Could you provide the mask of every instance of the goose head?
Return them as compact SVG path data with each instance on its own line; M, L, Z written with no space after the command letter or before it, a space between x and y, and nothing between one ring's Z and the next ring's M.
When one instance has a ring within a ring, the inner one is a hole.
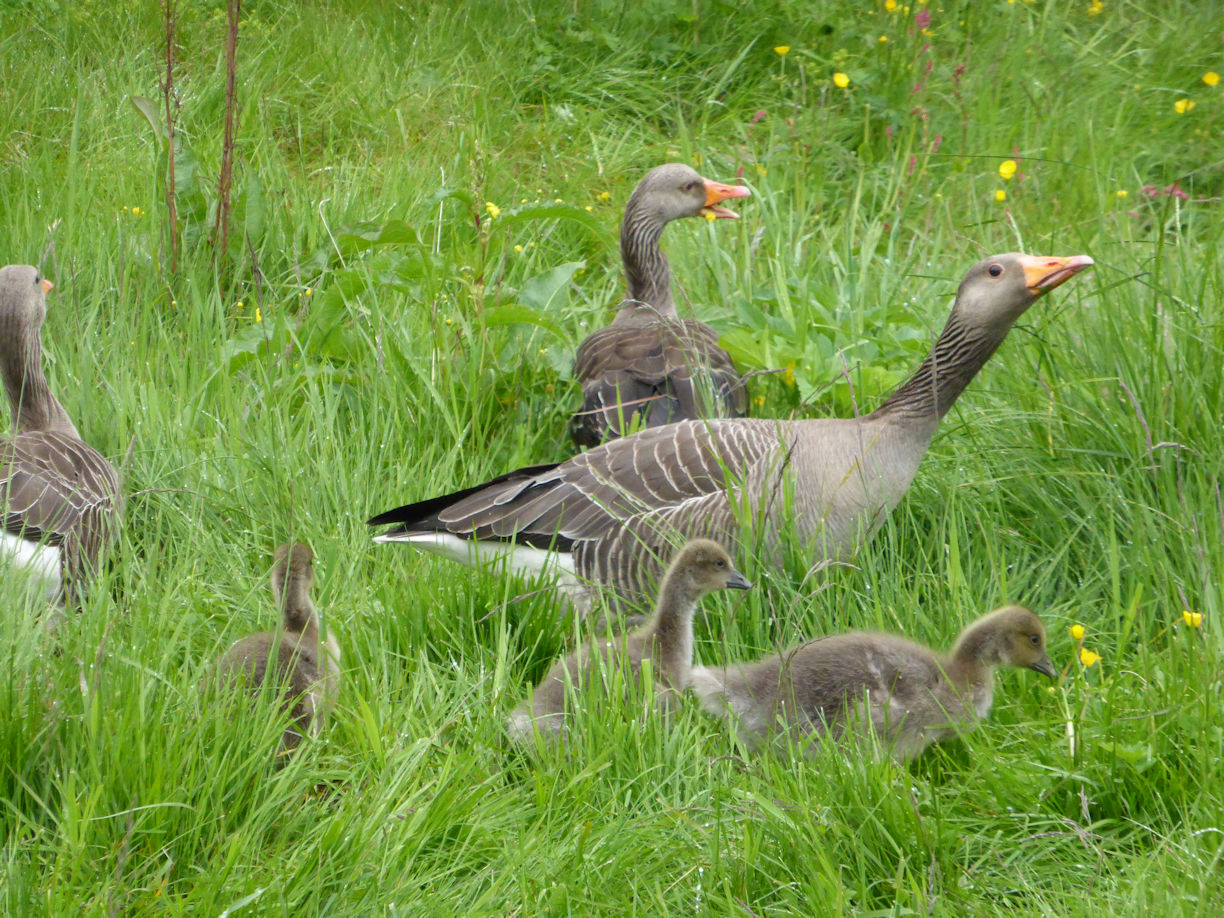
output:
M639 213L661 224L678 219L703 215L713 218L738 218L739 214L719 204L724 200L750 196L750 191L746 187L721 184L704 178L689 166L679 163L670 163L655 168L646 175L632 194L626 210Z
M1046 652L1046 634L1040 619L1029 609L1019 606L1008 606L999 609L979 620L966 631L959 646L970 651L979 663L988 666L1006 666L1033 670L1053 678L1058 674Z
M671 565L672 579L687 595L699 597L722 589L748 590L753 584L736 570L728 553L721 545L710 540L698 539L687 543L677 555Z
M996 329L1004 332L1039 298L1095 263L1089 255L1062 257L1035 256L1019 253L1008 253L988 257L978 262L967 272L958 289L953 315L961 324L984 329Z
M45 296L54 286L52 282L42 277L38 269L28 265L8 265L0 269L0 326L25 330L34 330L40 328L45 318L46 312Z

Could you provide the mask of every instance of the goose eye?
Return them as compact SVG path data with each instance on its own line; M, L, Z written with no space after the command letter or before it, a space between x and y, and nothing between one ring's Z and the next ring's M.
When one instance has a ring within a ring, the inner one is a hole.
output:
M1030 635L1030 641L1033 646L1038 646L1040 642L1039 636L1035 634Z
M716 561L716 567L721 569L727 566L725 561L721 559Z
M34 279L34 286L37 286L41 284L41 275L37 272Z
M999 277L1003 272L1003 267L998 264L991 264L988 269L988 274L992 277Z
M695 181L691 181L684 186L684 191L692 191L696 189L698 183Z

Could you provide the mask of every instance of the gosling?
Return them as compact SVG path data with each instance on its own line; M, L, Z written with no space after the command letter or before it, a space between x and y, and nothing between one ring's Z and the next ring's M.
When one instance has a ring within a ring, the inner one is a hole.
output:
M643 664L649 661L655 706L664 713L676 706L689 682L693 655L693 619L698 603L706 595L721 589L747 590L752 584L735 569L726 550L714 541L699 539L687 543L675 557L664 576L655 609L647 623L623 636L589 643L555 663L528 700L511 714L507 729L514 742L530 743L536 729L548 739L566 734L568 684L605 698L610 694L606 679L623 666L629 691L644 689Z
M838 738L851 729L863 737L878 736L898 761L905 762L934 742L968 732L988 713L993 697L993 670L999 666L1029 668L1053 678L1057 674L1046 652L1044 627L1034 612L1019 606L1005 606L979 619L963 631L950 655L941 655L896 635L858 632L825 637L755 663L734 665L725 669L695 668L690 681L705 710L736 725L744 745L753 748L787 730L808 738L825 732Z
M310 597L313 581L313 552L303 544L285 544L276 549L271 577L271 590L283 617L281 630L253 634L238 641L217 662L214 672L216 683L229 687L244 685L251 695L257 696L271 677L278 687L281 709L291 714L292 724L283 732L282 753L292 753L307 734L319 735L338 696L340 650L334 640L320 641L317 613Z

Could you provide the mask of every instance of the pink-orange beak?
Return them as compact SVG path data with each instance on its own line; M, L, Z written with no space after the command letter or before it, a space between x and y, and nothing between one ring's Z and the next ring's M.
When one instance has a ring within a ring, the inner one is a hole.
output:
M42 281L43 291L44 289L44 294L48 293L54 288L54 284L48 279L44 278Z
M1024 271L1026 286L1034 296L1040 296L1065 282L1079 272L1093 265L1094 261L1089 255L1078 255L1067 257L1023 256L1020 261Z
M718 219L723 218L738 219L739 215L732 210L719 206L720 202L727 199L738 198L750 196L751 192L747 187L727 185L703 179L706 192L706 201L700 213L705 216Z

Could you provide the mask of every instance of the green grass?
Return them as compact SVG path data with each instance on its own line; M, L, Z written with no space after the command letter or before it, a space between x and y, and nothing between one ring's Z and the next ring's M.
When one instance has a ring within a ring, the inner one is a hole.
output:
M162 27L152 3L0 3L0 262L41 262L56 285L44 334L50 381L86 438L118 463L135 437L124 543L86 610L61 630L58 654L7 577L0 632L0 910L7 914L1101 914L1218 915L1224 908L1224 731L1221 726L1222 510L1224 89L1200 81L1221 66L1221 11L1199 3L960 3L931 8L930 36L880 2L385 4L247 0L239 43L238 242L218 272L205 239L222 148L224 16L217 3L181 0L182 271L170 274L159 143L128 97L160 98ZM943 322L959 275L984 252L1091 253L1099 265L1036 306L949 415L909 495L853 568L767 578L743 599L710 601L697 638L702 660L749 657L836 629L884 627L942 647L981 610L1021 601L1044 616L1064 679L1053 686L1031 673L1002 673L990 723L902 769L826 749L814 763L739 757L734 742L692 706L674 723L586 722L568 754L524 754L508 746L502 722L572 634L551 594L368 541L366 516L523 465L566 458L565 421L579 400L567 370L577 340L607 319L621 287L614 232L628 192L648 167L675 158L753 186L738 223L673 225L664 240L684 302L717 327L745 369L791 369L754 382L761 416L821 416L869 407L914 364ZM207 708L197 690L203 667L236 637L271 625L266 580L273 546L292 537L310 542L318 558L318 601L345 650L342 697L327 737L276 772L274 719ZM1102 662L1085 671L1066 629L1078 621ZM1200 632L1180 624L1183 608L1205 615ZM1020 173L1005 183L996 168L1015 155ZM1190 199L1144 193L1177 183Z

